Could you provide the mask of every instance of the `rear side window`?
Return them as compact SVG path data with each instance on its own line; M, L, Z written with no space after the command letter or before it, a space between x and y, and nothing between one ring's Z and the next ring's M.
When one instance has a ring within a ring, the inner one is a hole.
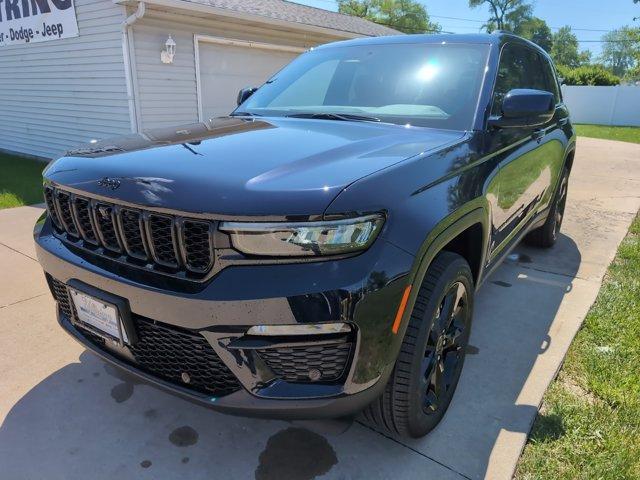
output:
M533 89L549 91L547 78L542 60L537 52L527 47L515 44L506 44L502 50L497 78L494 90L493 101L491 111L491 115L500 115L502 102L506 94L513 89Z

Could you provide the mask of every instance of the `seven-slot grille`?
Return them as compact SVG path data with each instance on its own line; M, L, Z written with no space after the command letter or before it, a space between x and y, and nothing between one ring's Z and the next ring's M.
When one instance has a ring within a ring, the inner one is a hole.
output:
M138 339L136 344L128 347L135 360L134 366L141 370L177 385L209 395L220 396L229 394L240 389L239 381L222 361L205 338L197 332L166 325L138 315L132 315ZM87 340L98 348L106 349L105 340L100 336L77 322L75 309L71 303L65 284L49 276L52 291L61 312L70 321L75 321L79 331ZM188 375L186 384L184 374Z
M135 265L156 268L169 273L184 271L197 277L204 275L210 271L213 265L212 222L157 213L141 209L131 208L78 195L50 186L45 186L45 199L49 214L55 227L71 242L80 243L98 253L121 256Z

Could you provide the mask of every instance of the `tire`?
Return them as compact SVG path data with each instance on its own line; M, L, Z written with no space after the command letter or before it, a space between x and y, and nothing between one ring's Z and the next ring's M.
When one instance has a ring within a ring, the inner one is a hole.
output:
M468 263L459 255L448 252L441 252L434 259L427 272L420 288L394 369L383 394L363 411L364 418L375 427L390 434L417 438L425 435L436 426L443 416L452 398L460 376L468 344L473 308L473 277ZM440 388L437 392L438 379Z
M528 245L540 248L550 248L555 245L561 228L565 210L568 188L569 170L565 168L557 191L554 200L552 207L544 224L540 227L532 231L525 237L525 241Z

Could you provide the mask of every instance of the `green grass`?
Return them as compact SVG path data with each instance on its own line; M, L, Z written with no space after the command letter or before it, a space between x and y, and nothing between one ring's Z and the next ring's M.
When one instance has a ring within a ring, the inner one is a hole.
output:
M547 392L527 445L520 460L515 478L519 480L548 479L592 479L607 480L640 479L640 217L637 217L610 268L596 300L569 350L567 357L558 377Z
M640 127L626 127L608 126L594 125L580 124L575 126L576 131L578 136L582 136L596 138L620 141L636 143L640 143Z
M12 156L0 153L0 209L20 206L43 202L42 189L42 180L41 173L46 164L38 161Z

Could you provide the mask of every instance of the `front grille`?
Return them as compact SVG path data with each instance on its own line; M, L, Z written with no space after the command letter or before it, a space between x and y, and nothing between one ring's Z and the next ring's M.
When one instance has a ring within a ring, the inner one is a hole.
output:
M76 197L74 203L73 203L75 211L78 229L85 240L93 245L98 245L98 240L94 226L90 201L84 198Z
M59 217L67 233L75 237L78 237L78 231L71 207L71 199L69 194L62 191L57 191L55 196L58 206Z
M157 263L171 267L177 266L177 260L178 256L175 248L176 244L174 229L174 223L172 218L167 216L154 214L150 216L149 221L150 237L155 259Z
M188 220L184 222L183 228L185 255L186 264L194 271L206 272L211 266L212 259L209 252L211 251L211 234L210 230L211 226L208 222L204 222Z
M214 223L210 221L156 213L142 209L131 208L78 195L47 185L45 189L45 199L48 211L58 235L63 239L77 246L83 247L93 253L128 263L137 267L149 269L163 273L193 280L203 279L211 270L214 262L213 245Z
M141 212L136 210L128 209L122 209L120 219L121 223L120 227L123 242L128 254L133 257L144 260L148 259L146 244L143 234L144 230L144 226Z
M240 385L237 379L220 359L206 339L199 333L162 324L134 314L133 319L138 338L137 343L129 348L136 361L130 364L141 370L176 385L209 395L220 396L229 394L240 389ZM75 319L75 311L70 303L66 285L49 276L52 292L62 313L69 319ZM76 323L78 330L87 340L100 349L105 349L105 342L102 337ZM185 373L188 377L188 383L184 382Z
M96 216L97 232L101 239L103 246L109 250L117 253L121 252L121 248L116 229L115 211L112 205L104 203L97 203L94 211Z
M351 343L346 342L333 344L260 349L258 352L260 356L270 369L279 377L289 382L334 381L340 379L345 373L351 350Z
M51 218L55 226L62 229L62 224L61 224L55 203L54 196L54 192L53 188L49 187L45 187L44 194L46 204L49 217Z

